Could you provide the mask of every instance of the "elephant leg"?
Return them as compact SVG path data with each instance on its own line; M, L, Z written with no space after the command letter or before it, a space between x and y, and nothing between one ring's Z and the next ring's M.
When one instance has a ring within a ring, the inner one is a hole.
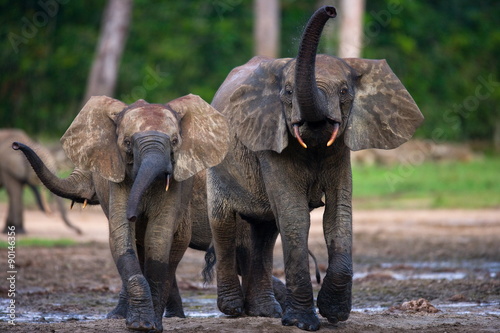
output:
M236 244L235 240L236 230L236 226L235 213L227 209L218 197L213 204L209 201L208 207L210 223L214 241L214 247L217 260L216 264L217 284L217 304L220 311L227 315L234 316L242 315L244 310L244 301L243 294L237 272L235 248Z
M189 245L191 234L191 222L187 223L184 223L174 236L174 239L170 253L168 272L167 279L167 284L164 293L164 298L167 299L165 317L174 317L185 318L182 302L177 283L175 274L177 267Z
M115 308L106 315L107 320L108 319L124 319L127 317L128 309L128 297L126 287L123 283L122 286L121 290L119 294L119 298L118 303Z
M9 203L8 204L8 211L7 215L6 224L3 232L5 233L8 231L8 227L14 226L16 234L24 234L25 232L23 220L23 184L16 179L9 175L5 176L7 177L3 177L4 181L4 185L7 191Z
M348 177L342 177L342 184L336 189L326 192L326 206L323 218L323 228L328 252L329 262L327 272L317 298L317 304L321 315L327 318L330 322L335 323L339 321L344 321L348 319L351 309L353 267L352 260L352 223L351 200L351 190L350 173Z
M308 210L307 213L302 212L291 215L282 214L278 217L283 248L285 266L286 286L287 291L286 304L282 318L282 324L288 326L294 325L302 329L313 331L319 329L319 320L315 312L312 287L309 269L308 260L307 242L310 222Z
M142 273L140 265L136 254L135 241L135 224L128 221L125 216L124 210L117 207L124 207L115 201L119 201L122 196L113 192L113 186L110 197L112 204L110 208L110 219L109 223L110 231L110 248L124 287L127 298L126 326L130 329L145 331L151 331L156 330L155 321L155 317L150 288L148 282Z
M176 279L174 278L168 297L164 316L168 318L174 317L185 318L185 315L183 309L182 300L177 284Z
M294 175L286 172L291 169L287 164L288 160L280 158L274 154L270 154L260 160L265 184L271 207L276 218L282 243L285 267L286 285L287 292L285 308L283 309L282 324L286 326L294 325L302 329L314 331L319 329L320 325L318 317L315 310L312 286L309 269L308 250L308 237L310 225L309 204L305 190L307 186L307 176L302 177L303 181L298 181Z
M249 233L243 233L247 239L250 233L250 261L249 265L243 265L239 262L242 277L243 287L245 298L245 310L248 315L253 316L258 316L280 318L282 313L282 308L275 298L273 288L272 272L273 266L273 251L278 232L275 221L251 221Z

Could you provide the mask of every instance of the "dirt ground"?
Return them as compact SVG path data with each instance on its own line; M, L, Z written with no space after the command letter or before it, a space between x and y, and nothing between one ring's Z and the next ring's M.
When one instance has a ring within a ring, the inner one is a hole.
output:
M353 310L348 321L334 325L321 318L321 332L394 332L411 331L434 332L500 332L500 209L475 211L460 210L394 211L360 211L354 210L354 263ZM69 333L92 332L128 332L124 320L106 320L105 316L115 305L120 287L120 281L107 244L107 221L97 207L85 208L75 207L70 213L70 219L85 232L80 237L67 228L56 214L49 216L37 211L25 211L27 235L15 237L17 242L24 238L69 238L77 241L78 245L51 248L18 246L15 250L16 274L15 289L15 326L8 323L9 291L7 257L7 249L1 248L0 277L0 332L48 332ZM302 332L294 327L283 327L279 319L247 317L235 318L224 316L217 310L214 285L204 286L200 274L203 264L203 252L188 250L178 270L178 278L187 318L163 318L164 331L203 332ZM321 211L313 211L309 245L318 260L322 278L325 274L327 259L321 225ZM280 246L276 246L275 275L283 279L283 263ZM311 274L315 293L320 289L314 278L314 267L311 261ZM4 223L6 205L0 205L0 222Z

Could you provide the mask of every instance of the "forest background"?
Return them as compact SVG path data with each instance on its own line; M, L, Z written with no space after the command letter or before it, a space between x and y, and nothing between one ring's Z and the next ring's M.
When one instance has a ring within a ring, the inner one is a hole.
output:
M364 14L362 58L385 58L410 92L426 117L426 121L416 133L416 137L439 141L479 141L491 148L500 146L500 79L499 74L500 38L500 2L484 0L419 1L367 0ZM0 52L0 127L20 127L33 136L56 139L62 135L82 106L87 80L95 53L106 2L101 0L74 1L66 0L34 0L14 1L0 0L2 46ZM161 1L134 0L130 26L119 70L114 97L129 103L141 98L153 103L162 103L189 93L197 94L209 101L231 69L246 62L254 55L252 31L254 6L252 0L213 0ZM295 0L280 0L280 34L279 57L296 57L300 34L309 17L318 5L317 1ZM336 40L323 38L319 52L337 54ZM51 12L46 7L49 2L58 2L57 10Z

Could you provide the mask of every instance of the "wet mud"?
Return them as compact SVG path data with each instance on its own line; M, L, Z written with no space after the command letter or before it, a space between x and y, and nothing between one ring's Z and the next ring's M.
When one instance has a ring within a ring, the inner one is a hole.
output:
M425 211L354 211L354 259L353 310L348 321L333 325L321 318L321 331L342 332L393 332L412 331L435 332L500 332L500 210L464 211L431 210ZM69 216L85 233L81 237L66 228L57 216L47 216L34 210L25 213L27 236L15 236L18 242L24 238L71 238L78 244L64 247L16 247L15 325L10 325L8 307L10 303L7 260L7 249L1 248L0 293L0 332L127 332L124 320L109 320L104 317L115 306L120 288L120 280L109 251L106 221L98 209L85 210L74 209ZM216 307L216 290L214 284L204 285L202 280L203 252L188 250L178 269L178 279L187 318L163 318L164 331L205 332L302 332L296 328L282 326L279 319L247 317L233 318L222 315ZM327 257L321 225L321 210L312 214L309 246L317 258L322 278L327 268ZM279 239L275 252L274 274L284 280L284 269ZM321 286L315 282L314 265L310 262L311 276L316 294ZM5 219L5 206L0 206L0 220Z

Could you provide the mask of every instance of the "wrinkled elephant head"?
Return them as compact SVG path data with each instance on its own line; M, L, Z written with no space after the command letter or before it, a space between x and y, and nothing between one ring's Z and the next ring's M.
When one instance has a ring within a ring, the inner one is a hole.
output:
M64 150L75 166L83 170L89 170L114 183L122 183L127 177L134 182L129 197L127 216L131 222L135 220L137 206L144 191L157 179L163 177L167 190L171 176L177 181L182 181L205 169L220 163L227 152L228 138L228 129L226 120L222 115L202 99L194 95L188 95L174 100L165 105L148 103L140 100L129 106L118 100L104 96L92 97L82 109L61 139Z
M408 140L423 120L423 116L411 96L384 60L350 59L342 59L330 56L316 54L321 32L328 19L336 16L335 7L324 6L312 16L303 33L297 58L273 59L261 57L255 57L246 64L234 70L228 78L236 88L218 92L212 104L224 113L224 109L231 109L229 120L239 139L252 151L273 150L279 153L288 146L290 136L294 137L304 147L330 146L338 138L342 138L344 143L352 150L371 148L391 149L400 145ZM219 101L226 101L229 97L230 104L219 105Z

